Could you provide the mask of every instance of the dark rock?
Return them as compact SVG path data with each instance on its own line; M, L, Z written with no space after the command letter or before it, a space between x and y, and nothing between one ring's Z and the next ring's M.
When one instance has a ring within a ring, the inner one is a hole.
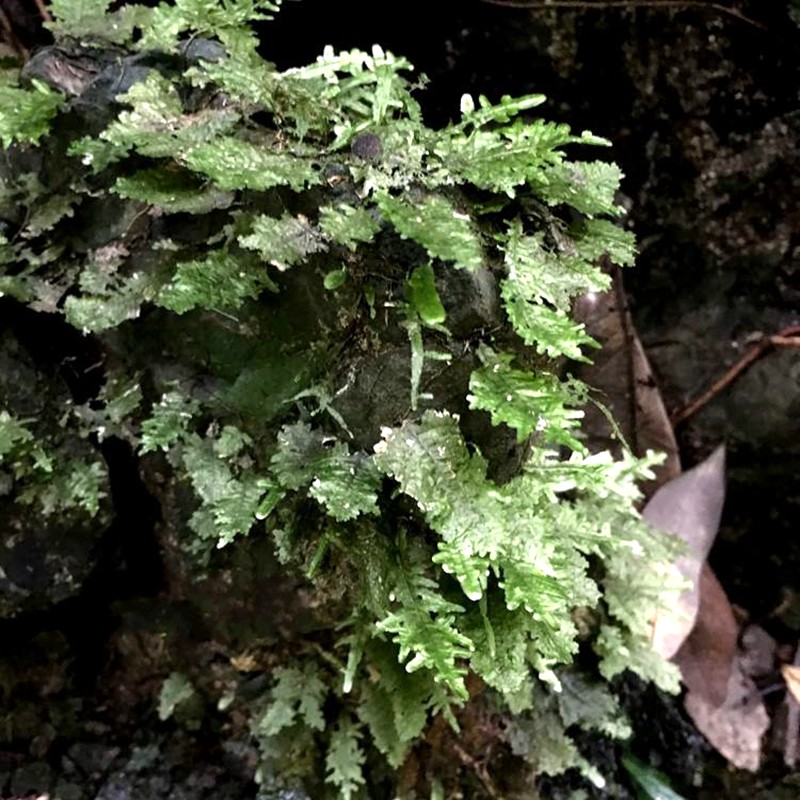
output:
M12 794L16 796L22 796L33 793L38 795L49 793L53 778L53 771L47 763L39 761L24 765L14 772L10 784Z
M0 513L5 521L0 541L0 618L14 616L23 611L45 608L75 595L80 589L95 564L97 545L105 530L110 517L108 499L101 500L101 511L93 518L81 508L46 508L39 502L47 488L47 479L16 475L11 464L1 468L6 481L12 479L12 492L0 500ZM53 459L54 465L66 464L73 460L88 462L101 460L99 455L79 433L76 424L61 425L64 409L69 407L72 398L62 383L50 380L39 370L12 331L0 332L0 408L18 419L28 420L37 445ZM30 491L31 501L27 503L12 502L25 490ZM32 461L31 456L22 455L23 464Z
M95 797L95 800L156 800L156 797L135 794L136 789L131 778L124 775L119 775L111 778L103 784Z
M77 742L69 748L68 754L71 759L83 772L87 776L97 776L105 772L111 765L120 752L119 747L112 747L96 742Z
M60 780L57 783L54 791L53 800L88 800L88 796L80 785L66 781Z

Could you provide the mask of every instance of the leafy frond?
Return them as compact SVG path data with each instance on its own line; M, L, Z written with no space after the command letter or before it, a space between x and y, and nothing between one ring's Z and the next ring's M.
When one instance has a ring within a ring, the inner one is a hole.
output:
M275 287L264 267L245 255L235 254L227 250L212 250L203 258L178 263L174 276L171 281L161 288L156 298L157 304L181 315L197 307L215 309L236 309L247 299L257 297L263 289Z
M380 482L380 476L371 459L361 454L350 454L346 445L311 429L308 424L300 423L284 427L278 436L278 447L271 461L272 470L281 486L289 490L308 489L309 494L327 508L329 514L337 520L346 521L354 518L363 513L376 513L377 490Z
M396 768L402 763L410 748L410 744L421 734L427 722L429 708L433 705L431 673L422 669L409 674L398 661L395 648L375 639L369 646L368 655L372 676L361 683L360 698L357 711L360 720L367 725L377 747L386 757L391 766Z
M283 271L293 265L306 260L309 255L324 251L327 247L321 232L304 217L294 217L286 215L279 219L262 215L253 220L251 234L239 237L240 244L244 247L258 252L262 260Z
M442 196L431 196L420 198L413 202L396 199L386 194L378 194L375 199L382 214L404 238L412 239L422 245L431 257L452 262L458 267L476 270L483 265L484 257L481 243L468 215L461 213Z
M470 379L470 407L489 411L494 425L505 423L516 430L518 440L523 441L536 431L542 441L564 445L576 451L584 451L584 445L574 437L584 414L573 389L551 374L542 372L538 374L512 368L513 355L505 354L497 355L485 348L483 355L485 366L473 372Z
M191 170L207 176L222 190L248 189L262 191L284 185L298 191L320 182L320 177L309 158L271 148L268 143L257 144L232 136L216 136L213 140L194 145L177 154L177 160ZM174 152L174 146L169 149Z
M359 744L359 727L347 716L341 718L337 725L332 730L326 758L326 781L337 787L343 800L351 800L365 781L362 770L362 766L365 760L365 755Z
M138 171L132 176L118 178L112 189L122 198L134 200L156 206L169 213L181 213L206 214L218 208L225 208L231 205L233 200L232 194L221 190L213 186L205 186L188 174L162 168L156 167Z
M328 206L320 208L320 228L332 241L354 251L359 244L371 241L379 230L380 226L374 215L362 207L355 207L342 203L335 206Z
M423 668L431 669L435 681L442 683L458 698L466 701L468 694L464 681L467 669L459 662L470 657L474 649L473 643L456 628L455 617L465 611L462 607L443 598L439 591L436 582L419 573L412 573L394 590L397 604L389 614L377 624L378 630L390 634L392 639L399 646L399 660L406 663L405 670L410 673Z
M51 123L64 102L64 98L61 94L40 81L32 80L30 89L17 88L12 86L0 86L0 141L6 149L14 142L26 142L36 144L49 132Z
M112 12L108 12L113 0L50 0L49 9L55 20L46 25L56 36L73 38L82 42L95 42L106 41L116 44L128 44L133 36L134 28L145 24L149 18L149 10L139 5L125 5Z
M265 737L274 736L286 728L292 726L299 720L314 730L323 730L325 726L322 706L328 692L326 685L319 679L316 663L309 661L301 667L279 667L273 675L275 682L271 692L271 699L265 709L253 722L253 728L257 735Z
M153 408L151 416L142 423L140 452L144 454L158 450L166 451L174 444L186 435L192 418L199 411L199 405L196 401L179 391L175 390L164 394L158 404Z

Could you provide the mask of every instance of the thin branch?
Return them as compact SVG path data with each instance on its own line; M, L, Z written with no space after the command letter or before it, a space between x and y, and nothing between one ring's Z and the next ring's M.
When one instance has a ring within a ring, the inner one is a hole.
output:
M635 334L632 328L632 320L629 309L627 295L624 288L621 269L617 267L612 270L612 290L615 296L616 308L619 317L625 343L627 392L628 410L630 425L628 433L633 454L639 454L638 432L639 426L639 412L636 373L634 362Z
M0 7L0 28L10 47L19 54L24 61L28 60L30 55L28 51L16 35L11 21L4 10Z
M52 22L52 17L49 11L45 5L43 0L34 0L40 15L45 22Z
M481 783L489 798L493 800L503 800L503 797L489 775L484 765L471 755L458 743L454 743L453 747L459 759L463 764L471 769Z
M757 360L775 347L800 347L800 325L793 325L782 330L777 334L765 337L751 348L719 379L705 392L698 398L674 414L671 420L674 427L695 414L699 411L718 395Z
M487 4L512 8L521 8L533 10L564 9L577 9L584 10L618 8L666 8L679 9L696 8L710 10L729 16L761 30L768 30L767 26L745 15L737 9L714 2L705 2L701 0L481 0Z

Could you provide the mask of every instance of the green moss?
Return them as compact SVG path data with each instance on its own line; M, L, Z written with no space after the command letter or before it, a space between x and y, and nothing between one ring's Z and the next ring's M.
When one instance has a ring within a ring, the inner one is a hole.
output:
M242 537L272 532L284 564L309 578L323 607L333 592L345 613L328 637L276 671L253 720L263 757L262 769L328 784L344 798L363 792L366 761L379 753L396 769L437 714L456 727L456 708L471 701L466 679L470 670L488 685L513 719L507 746L546 773L578 766L598 783L598 771L583 761L563 728L572 724L623 735L614 699L606 690L578 685L587 713L549 699L531 707L575 657L580 635L573 616L577 607L593 608L603 624L591 636L606 678L627 667L672 689L676 672L651 653L647 632L652 610L668 600L655 576L672 553L639 522L634 505L655 458L586 453L579 426L587 388L560 375L563 359L587 360L594 343L570 312L577 295L609 286L598 258L629 266L635 253L631 236L613 224L620 173L613 163L569 161L566 147L607 142L528 115L544 98L462 99L460 120L437 131L425 126L406 76L411 64L376 47L371 52L326 50L314 64L281 72L260 56L250 23L277 10L273 2L193 0L109 12L105 0L61 0L54 5L56 34L180 55L163 73L153 68L117 100L122 107L98 135L67 142L75 177L68 195L45 186L10 187L8 203L25 205L16 235L0 239L0 289L21 301L60 314L84 332L109 332L157 347L166 379L145 398L129 389L137 374L118 376L124 402L104 396L83 415L94 431L123 430L143 459L160 450L195 499L184 532L188 551L204 559L215 548L240 546ZM22 497L52 510L68 502L94 514L102 491L98 465L64 461L56 479L38 483L38 475L57 468L22 421L0 416L0 455L31 480ZM62 125L60 95L36 84L32 89L2 88L14 102L0 103L0 139L46 146L48 129ZM451 275L498 284L505 323L492 333L479 325L459 340L446 328L451 310L459 311ZM457 413L468 404L525 445L520 468L502 485L490 479L490 454L466 438ZM67 220L95 198L120 204L128 212L88 241L78 239ZM166 710L183 691L175 680L161 701ZM216 37L202 57L189 57L202 36ZM353 414L341 399L357 393ZM632 569L630 552L645 553ZM132 45L133 19L142 33Z

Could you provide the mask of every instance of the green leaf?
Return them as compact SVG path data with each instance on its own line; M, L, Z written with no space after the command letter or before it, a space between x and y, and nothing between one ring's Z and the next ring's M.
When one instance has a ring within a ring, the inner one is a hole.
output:
M430 195L413 202L380 193L375 198L383 216L391 223L402 237L411 239L422 245L431 257L453 262L458 268L477 269L483 266L485 256L469 215L460 212L444 197Z
M630 724L620 707L617 698L612 695L608 686L581 673L573 670L563 670L559 676L562 689L556 696L560 713L566 727L578 725L585 729L593 729L617 739L628 739L632 733Z
M478 453L471 456L454 420L448 413L426 412L420 425L407 421L398 428L387 428L382 431L383 440L375 446L375 463L380 469L397 480L403 492L414 498L433 526L438 528L453 514L462 499L478 493L485 487L486 463Z
M185 440L182 455L183 465L191 480L194 490L202 501L202 506L191 519L191 524L201 538L212 540L218 549L227 546L238 536L248 533L256 520L265 493L271 486L269 481L259 477L258 473L252 469L239 473L234 460L224 454L235 436L238 440L237 446L244 447L245 441L242 436L228 432L227 437L218 439L190 436Z
M532 185L550 205L565 203L586 215L605 214L617 216L623 213L623 209L614 202L622 176L621 170L616 164L597 161L592 162L563 162L540 174L530 181Z
M293 725L299 719L310 728L320 731L325 729L325 723L322 707L328 692L327 687L319 678L317 666L312 662L307 662L301 667L279 667L274 673L275 683L271 692L272 700L265 710L254 722L254 728L260 736L274 736L284 729Z
M351 800L365 782L362 769L365 759L365 755L358 742L359 736L359 730L355 723L347 716L342 716L336 726L332 731L325 762L326 768L326 782L332 784L337 787L343 800Z
M140 316L142 304L154 298L160 285L158 258L154 258L147 269L141 269L126 274L123 270L129 256L128 250L118 242L113 242L92 252L84 265L78 280L81 294L68 296L64 305L64 315L69 323L84 332L99 332L116 326L127 320Z
M67 462L59 465L50 481L36 490L36 496L46 517L59 511L74 508L81 508L91 517L97 516L100 506L100 501L107 496L107 472L105 466L98 461L88 461L77 459L72 459Z
M671 788L667 779L661 772L639 760L629 753L622 755L622 764L632 779L643 792L645 800L683 800L685 799Z
M572 321L566 312L558 309L553 309L529 299L527 291L512 279L506 279L501 284L501 293L509 319L515 330L525 343L536 348L537 352L553 358L563 356L576 361L590 361L581 350L581 346L599 347L598 343L585 333L585 324Z
M434 271L431 265L425 265L417 268L413 271L406 285L409 302L425 325L438 325L444 323L447 316L436 288Z
M10 454L16 451L20 445L32 442L34 438L33 434L28 430L26 423L17 419L11 415L4 409L0 411L0 464Z
M371 242L379 230L380 226L373 213L362 207L355 207L342 203L334 207L328 206L320 208L320 228L332 241L345 247L354 252L359 243Z
M49 9L55 20L45 25L59 37L68 37L82 41L103 40L110 43L125 44L130 41L135 27L141 27L148 19L150 10L138 5L126 5L109 14L108 10L112 0L50 0Z
M308 487L309 494L322 504L333 518L342 521L353 519L363 513L377 513L377 490L380 484L380 476L371 459L362 453L350 454L346 445L311 429L306 423L299 423L294 425L284 426L278 436L278 448L271 461L273 471L279 483L286 489L296 490Z
M618 224L608 220L596 219L587 219L572 225L569 231L581 257L588 261L594 261L605 255L613 263L623 266L631 266L635 263L636 249L635 237L632 232L624 229Z
M195 691L191 683L182 673L176 672L172 672L162 685L159 695L158 710L159 720L164 721L172 716L176 708L194 695Z
M483 355L485 366L473 372L470 379L470 394L467 398L471 408L486 410L491 414L493 425L504 423L517 430L517 439L521 442L535 432L540 433L542 440L564 445L581 452L585 450L584 445L574 437L584 415L583 409L568 406L578 404L569 385L562 383L556 376L543 372L536 374L512 368L513 356L506 354L496 355L484 348Z
M112 0L51 0L48 8L57 21L57 30L66 35L83 35L87 29L91 30L99 18L104 18Z
M563 153L557 149L571 143L595 145L608 145L607 141L585 132L579 135L572 134L568 126L539 120L515 119L509 124L489 129L482 127L493 119L499 122L507 122L520 110L538 105L544 99L539 95L531 95L516 100L504 98L498 107L482 103L483 108L476 112L470 110L471 103L467 101L463 107L466 112L463 121L440 132L432 149L447 167L447 171L478 187L513 197L518 189L528 183L544 194L544 190L556 179L550 174L563 160Z
M487 684L506 696L519 696L524 692L530 695L531 679L527 655L531 632L530 617L522 610L509 611L502 597L494 596L489 599L485 615L482 608L474 609L470 612L469 626L465 629L476 647L471 660L471 668L485 680Z
M156 303L181 315L197 307L213 309L237 309L247 299L256 298L264 289L275 287L263 265L256 264L246 255L235 255L225 248L210 252L200 259L180 262L171 281L162 288L155 299Z
M41 201L33 204L29 207L27 223L24 229L25 238L33 238L52 229L57 223L65 218L72 217L74 213L73 206L77 204L78 196L74 193L69 192L62 194L54 194Z
M348 274L347 269L343 268L337 270L333 270L325 275L323 283L325 290L330 291L334 291L342 286L346 282Z
M562 312L569 313L573 299L579 295L588 292L602 292L609 288L611 279L590 261L602 255L604 242L597 241L601 236L593 229L580 240L587 250L589 258L584 258L577 242L563 241L559 250L552 250L544 247L544 234L524 235L521 221L517 219L510 223L503 241L504 259L509 281L513 283L515 293L531 302L545 304Z
M161 2L153 11L149 23L143 28L141 41L139 47L143 50L174 51L181 33L190 32L197 34L224 36L226 32L247 26L254 21L272 19L272 12L278 11L280 3L273 0L175 0L174 3Z
M173 445L187 434L188 427L193 417L199 410L199 403L178 391L171 391L164 394L158 404L153 409L150 417L142 423L141 443L139 453L144 454L158 450L167 451Z
M205 187L191 175L162 168L153 168L140 171L131 176L118 178L111 190L126 199L131 199L159 207L170 213L182 213L205 214L216 209L229 207L234 199L231 193L222 191L214 187Z
M423 670L408 674L398 662L395 648L378 640L371 642L367 654L371 677L362 683L360 689L360 699L357 711L359 718L367 724L374 743L386 757L392 767L399 768L410 748L410 743L420 735L427 721L429 708L432 703L432 677Z
M204 146L213 149L230 138L223 135L239 121L239 113L231 108L204 107L193 113L185 113L177 85L153 69L146 79L135 84L117 100L132 107L120 113L117 120L109 125L100 135L100 141L89 139L79 140L70 147L70 154L82 157L84 165L91 165L96 173L114 161L124 157L132 150L154 158L173 158L186 164L194 171L203 171L190 165L194 152L203 153Z
M597 653L601 656L600 671L604 678L609 680L629 669L645 679L654 683L663 691L675 694L680 692L680 672L676 666L666 661L654 651L649 638L633 634L610 625L604 625L594 647Z
M64 96L37 79L31 81L32 89L22 89L9 86L0 86L0 141L6 149L14 142L24 142L36 144L50 131L51 123L64 102Z
M506 736L513 753L524 758L532 767L537 775L558 775L571 768L576 768L596 786L602 789L605 785L605 780L596 767L592 765L581 755L572 739L567 735L551 700L542 696L542 692L538 692L533 711L514 717L507 726Z
M222 430L217 438L213 440L213 449L216 455L222 459L230 459L239 454L247 446L252 445L253 441L250 436L234 426L226 425Z
M503 95L499 103L493 105L484 94L479 96L479 109L476 109L472 95L466 94L461 97L461 108L462 120L458 127L463 128L470 126L479 128L491 123L508 123L522 111L526 111L539 106L546 102L546 96L539 94L530 94L517 97Z
M222 190L248 189L262 191L283 185L299 192L309 186L319 183L321 179L310 159L270 149L266 144L257 145L231 136L218 136L211 141L193 147L178 156L178 160L192 171L207 175Z
M430 669L438 682L442 683L460 700L468 700L468 692L464 683L466 668L459 662L470 657L475 648L470 639L458 631L455 625L455 616L464 612L463 607L445 600L439 593L437 584L419 573L408 576L407 584L398 588L397 597L399 605L377 624L378 630L390 634L392 639L399 646L399 660L406 663L406 671L411 672L425 668Z
M318 229L312 225L304 216L294 217L286 215L278 219L261 214L253 220L252 233L238 238L242 247L257 251L262 259L283 271L294 265L307 259L309 255L326 250L327 246Z

